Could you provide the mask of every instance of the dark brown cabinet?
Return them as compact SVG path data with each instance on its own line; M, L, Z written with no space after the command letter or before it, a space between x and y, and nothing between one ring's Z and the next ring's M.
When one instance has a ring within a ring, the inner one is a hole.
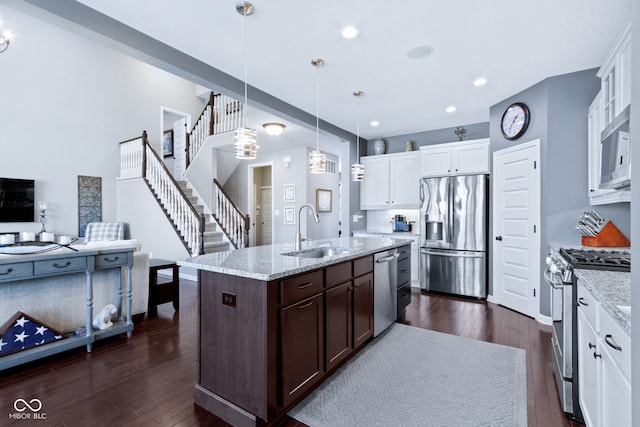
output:
M373 336L373 276L371 272L373 267L372 257L366 257L327 268L325 281L328 288L325 292L326 356L326 370L330 371L355 350ZM340 277L342 281L349 280L335 287ZM364 273L363 276L352 278L352 270L354 275Z
M352 352L352 304L353 300L352 281L347 282L329 289L325 293L326 329L326 368L328 372Z
M362 345L372 337L374 332L373 325L373 297L374 293L373 286L373 274L369 273L354 279L353 294L353 321L354 337L353 348L356 349Z
M287 406L313 386L316 382L320 380L324 371L324 330L323 326L324 316L322 293L281 309L281 350L282 372L282 406Z
M411 300L411 244L406 245L398 248L397 277L398 292L397 295L397 319L401 321L405 319L406 309Z

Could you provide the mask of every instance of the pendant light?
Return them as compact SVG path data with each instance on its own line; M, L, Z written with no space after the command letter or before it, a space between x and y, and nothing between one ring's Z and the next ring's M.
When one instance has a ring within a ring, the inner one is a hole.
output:
M360 182L364 180L365 173L365 169L364 165L360 163L359 146L360 146L359 127L359 108L357 108L357 128L356 143L357 151L356 162L351 165L351 171L352 181L356 182ZM352 94L357 98L358 98L364 95L364 92L360 91L357 91Z
M319 86L318 71L320 67L324 65L325 61L319 58L311 61L311 64L317 69L316 76L316 149L309 154L309 169L310 173L318 174L326 172L326 155L319 150L319 107L318 109L319 101Z
M234 133L234 137L235 157L239 159L252 159L256 158L257 148L257 133L255 129L249 128L247 114L248 105L247 98L247 31L246 18L254 13L254 6L248 2L241 2L236 5L236 12L244 16L244 104L242 111L242 126L236 129Z

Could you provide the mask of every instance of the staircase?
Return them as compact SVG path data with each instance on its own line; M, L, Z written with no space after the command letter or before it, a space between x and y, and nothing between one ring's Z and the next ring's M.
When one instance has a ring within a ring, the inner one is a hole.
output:
M203 197L197 197L188 181L176 181L158 154L148 142L145 130L141 136L120 143L120 179L142 178L149 188L187 250L193 256L230 249L230 243L235 249L248 246L249 217L241 212L224 192L220 183L212 176L204 177L215 188ZM242 113L239 101L228 97L211 93L210 99L195 124L191 132L187 134L187 169L207 138L216 133L229 132L236 128ZM208 206L199 203L202 199Z
M203 253L209 253L221 251L229 249L229 242L225 241L223 237L224 234L219 230L211 215L204 213L204 205L198 204L199 200L197 196L193 195L193 189L189 188L189 182L177 180L176 182L193 206L203 217L205 222L202 237L202 245Z

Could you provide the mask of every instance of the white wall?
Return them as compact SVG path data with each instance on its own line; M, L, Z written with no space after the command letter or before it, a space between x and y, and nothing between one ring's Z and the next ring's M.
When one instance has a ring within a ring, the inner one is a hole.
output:
M340 202L339 197L339 186L340 178L338 174L326 174L307 174L307 186L308 202L316 209L316 190L321 189L330 190L332 194L332 208L331 212L318 212L320 222L316 224L311 215L311 211L307 208L303 213L306 219L306 233L303 232L303 237L310 239L338 238L338 224L340 220L340 215L339 206ZM327 153L327 159L337 162L338 158ZM296 203L296 213L298 208L303 202Z
M102 176L102 216L104 221L127 220L117 217L116 198L116 178L119 172L119 142L138 136L146 129L151 142L159 149L160 143L161 106L198 115L204 104L195 95L195 84L128 57L102 45L9 8L0 5L0 16L12 29L15 36L9 49L0 55L0 99L0 176L36 180L36 200L46 200L49 205L47 229L56 233L74 235L78 234L77 175ZM2 223L0 231L38 231L39 223Z

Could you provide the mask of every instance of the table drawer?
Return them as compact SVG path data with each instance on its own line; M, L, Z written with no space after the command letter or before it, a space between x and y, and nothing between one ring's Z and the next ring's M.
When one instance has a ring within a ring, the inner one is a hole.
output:
M34 275L65 273L76 271L85 271L87 267L86 257L70 257L68 258L62 258L49 260L37 261L34 262Z
M312 272L296 276L282 280L281 285L281 303L284 305L288 305L296 302L321 292L323 288L323 270L317 270Z
M609 314L608 314L601 305L599 308L600 332L600 336L603 342L602 345L607 350L614 362L628 381L630 381L631 367L631 339Z
M344 283L352 278L352 263L353 262L349 261L327 267L325 273L326 274L325 281L325 286L327 289L340 284Z
M33 262L23 262L21 263L9 264L5 264L0 266L0 281L11 280L16 280L22 278L27 278L33 275Z
M120 266L126 266L129 252L116 252L118 253L102 254L96 256L95 261L95 269L104 268L110 268Z
M373 256L368 256L354 260L353 265L353 277L357 277L362 275L373 271Z

